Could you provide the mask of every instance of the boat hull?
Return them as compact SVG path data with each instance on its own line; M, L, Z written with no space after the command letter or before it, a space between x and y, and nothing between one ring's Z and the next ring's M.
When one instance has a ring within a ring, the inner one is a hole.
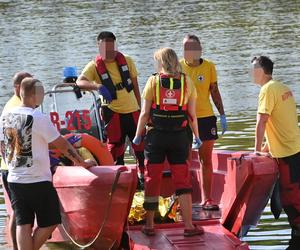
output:
M126 222L137 183L137 172L135 166L99 166L88 169L74 166L70 167L62 166L64 167L58 167L53 178L53 184L57 191L60 201L62 220L62 224L57 227L53 233L51 239L47 242L72 242L79 247L86 247L90 245L95 249L109 249L120 244L124 228ZM11 211L9 199L6 197L5 202L9 215Z
M158 235L152 238L146 237L140 232L140 226L126 226L132 249L162 249L160 244L167 249L196 249L192 245L206 249L212 249L212 245L207 242L218 242L225 247L220 249L248 249L247 245L239 240L235 235L240 236L252 225L256 224L272 190L278 174L276 162L270 158L253 156L245 156L246 152L236 152L220 150L215 150L213 154L213 199L220 204L222 212L217 213L206 211L199 207L201 200L200 165L197 152L193 151L190 167L191 179L193 186L193 223L203 226L205 231L205 235L186 240L181 234L185 226L181 223L174 223L157 225ZM117 248L120 244L124 227L127 222L127 218L137 183L137 173L136 166L103 166L93 167L88 170L80 167L59 167L54 176L53 182L60 198L63 223L54 232L49 242L72 242L82 247L90 245L96 249L102 249ZM162 180L161 192L163 196L169 196L175 193L169 172ZM8 213L12 210L6 195L5 200Z
M212 198L221 207L222 213L222 219L221 221L228 230L240 237L246 234L251 226L255 226L258 222L261 214L269 199L278 176L278 167L276 161L272 158L260 156L256 156L247 151L240 151L214 150L212 155L213 165ZM201 165L199 159L198 152L194 150L190 162L190 173L193 190L192 195L193 204L198 204L202 202L201 193L201 180L200 175ZM162 196L170 196L175 190L172 184L171 175L164 176L161 192ZM166 165L166 171L170 166Z
M114 246L118 246L120 243L124 227L128 214L137 182L137 176L136 167L112 166L102 166L98 167L94 167L88 170L81 168L71 168L62 167L58 169L53 181L59 197L61 205L62 217L62 224L65 233L69 235L68 240L72 239L73 243L83 246L91 245L97 249L108 249ZM52 241L57 241L54 236Z

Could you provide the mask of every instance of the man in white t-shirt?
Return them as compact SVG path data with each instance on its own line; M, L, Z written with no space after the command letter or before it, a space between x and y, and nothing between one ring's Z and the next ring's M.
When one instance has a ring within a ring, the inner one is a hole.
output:
M44 96L44 89L42 84L39 80L28 77L22 80L20 92L22 105L2 114L0 121L0 137L1 153L3 158L9 169L8 179L8 183L11 194L11 203L16 216L17 232L17 242L19 250L39 249L49 237L58 224L61 222L60 211L57 193L52 184L52 177L50 169L49 150L48 146L50 145L57 148L77 165L81 165L88 168L91 164L85 163L68 141L62 137L53 125L48 117L35 108L42 103ZM32 227L35 216L37 220L38 228L32 233Z
M4 107L2 112L4 113L8 112L14 108L19 106L23 104L22 103L20 97L20 87L22 80L26 77L31 77L33 76L29 73L24 71L20 71L15 74L13 78L13 84L14 94L7 102ZM12 211L9 217L8 229L9 229L10 234L12 242L12 249L14 250L18 250L16 238L16 219L13 211ZM3 187L7 193L9 198L9 200L11 196L10 193L8 186L7 178L8 174L8 169L6 165L2 159L1 161L1 165L2 185Z

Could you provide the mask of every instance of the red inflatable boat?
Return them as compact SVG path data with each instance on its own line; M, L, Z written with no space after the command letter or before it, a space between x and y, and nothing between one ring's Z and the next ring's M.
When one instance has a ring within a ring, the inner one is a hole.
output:
M129 237L128 243L132 249L200 249L248 249L247 244L240 241L237 236L245 235L250 227L256 225L268 200L277 176L277 166L275 161L267 157L247 156L241 153L215 150L214 155L214 199L220 202L221 211L204 211L199 206L200 197L199 174L200 165L197 161L197 154L194 154L193 163L190 168L193 185L193 220L195 224L203 226L206 234L189 238L183 237L183 223L168 223L156 225L157 233L154 237L147 237L140 232L141 225L127 226L127 218L136 186L136 168L132 166L102 166L94 167L88 170L80 167L58 167L53 180L60 199L63 218L63 224L56 229L51 238L51 242L72 242L76 245L82 247L92 246L96 249L117 249L121 242L124 226ZM170 183L170 177L166 176L163 181L162 194L168 195L173 192ZM5 199L6 204L9 209L9 200Z
M155 236L148 237L142 234L140 230L142 225L128 225L127 220L137 183L137 171L135 166L113 166L109 156L105 154L105 164L87 169L80 167L70 167L62 166L58 167L53 178L54 185L58 193L61 204L62 219L63 223L54 231L50 242L68 242L81 248L86 248L90 246L94 249L120 249L120 247L140 250L145 249L179 249L183 250L200 249L204 250L213 249L231 250L236 249L249 249L248 245L240 241L239 237L245 235L251 226L256 225L273 189L278 174L276 161L267 157L255 156L246 152L237 152L218 150L213 152L213 199L220 204L221 211L205 211L198 205L201 201L200 182L200 165L197 152L193 151L190 167L191 179L193 186L193 224L201 225L205 231L204 235L192 237L183 237L183 222L156 224L157 232ZM86 101L80 101L79 109L73 110L76 99L68 105L64 103L67 93L71 93L74 98L73 89L56 90L56 86L52 91L47 92L48 104L43 105L43 111L50 114L52 121L62 133L88 133L102 141L102 130L100 122L98 109L82 109ZM162 183L161 196L166 197L171 196L174 192L167 164ZM82 93L83 98L93 99L92 107L98 107L95 95L87 91ZM101 164L101 154L97 153L96 143L90 143L88 147ZM10 203L5 193L5 201L8 214L11 212ZM102 148L102 153L109 153ZM58 102L61 95L62 103ZM54 101L54 106L50 103ZM96 127L91 125L96 123Z

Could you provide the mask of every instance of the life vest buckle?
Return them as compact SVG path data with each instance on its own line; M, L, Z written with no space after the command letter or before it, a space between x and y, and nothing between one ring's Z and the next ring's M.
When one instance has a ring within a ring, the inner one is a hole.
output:
M125 87L122 82L119 83L115 85L116 90L121 90L125 88Z

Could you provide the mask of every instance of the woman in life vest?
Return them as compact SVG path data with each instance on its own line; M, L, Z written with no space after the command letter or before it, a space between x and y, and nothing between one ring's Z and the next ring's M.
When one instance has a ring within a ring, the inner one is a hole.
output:
M151 76L147 82L142 96L145 100L138 123L137 130L133 143L138 144L142 142L142 136L146 123L148 126L148 131L145 140L145 151L146 164L145 185L145 196L144 207L147 212L146 217L146 224L141 231L147 235L154 235L154 214L158 207L160 188L165 159L169 161L173 182L179 201L185 226L184 235L187 236L200 235L205 231L200 227L195 227L192 223L192 202L191 195L192 189L187 161L190 146L190 142L187 130L188 126L190 126L199 145L201 144L198 133L197 121L195 111L196 92L190 80L181 72L181 68L176 54L171 48L163 48L155 52L154 57L157 67L157 73Z

